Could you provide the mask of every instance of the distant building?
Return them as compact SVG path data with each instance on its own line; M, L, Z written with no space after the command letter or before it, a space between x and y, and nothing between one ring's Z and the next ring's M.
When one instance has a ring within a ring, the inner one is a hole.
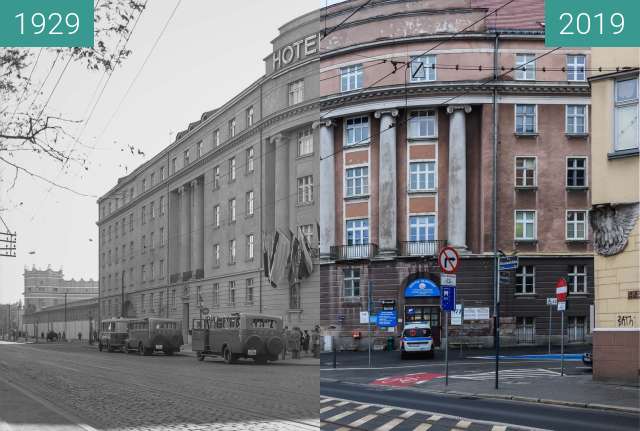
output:
M97 320L98 312L98 298L95 296L89 299L77 300L66 305L63 303L56 305L46 307L43 309L24 316L24 321L22 325L22 330L26 332L29 337L40 337L50 331L66 335L67 339L73 340L77 340L81 334L81 340L88 340L91 333L98 330Z
M8 304L0 304L0 339L4 339L8 334L18 332L21 328L23 309L21 301Z
M62 269L55 271L49 266L46 270L37 269L35 266L30 269L25 268L24 275L24 294L25 314L27 314L39 311L46 307L65 303L65 296L67 303L75 301L93 298L98 296L98 282L92 279L86 280L82 279L78 280L73 279L65 281Z
M638 220L640 208L640 179L639 156L640 152L639 93L640 48L598 48L592 50L592 61L603 68L603 72L595 73L591 78L593 117L599 120L594 122L592 133L592 173L593 183L591 219L595 253L595 326L593 338L593 379L637 381L640 369L640 231Z

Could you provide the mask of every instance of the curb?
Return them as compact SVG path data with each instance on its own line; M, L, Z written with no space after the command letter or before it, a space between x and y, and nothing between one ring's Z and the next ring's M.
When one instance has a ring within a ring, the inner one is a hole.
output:
M472 397L486 399L513 400L513 401L570 407L619 412L623 413L640 414L640 408L611 405L606 404L578 402L521 396L508 394L495 394L477 393L430 389L426 389L406 387L407 388L384 388L387 390L399 389L417 392L462 397ZM374 386L369 384L343 381L337 379L321 378L319 382L334 383L339 383L357 385L368 387ZM377 386L376 389L381 389Z

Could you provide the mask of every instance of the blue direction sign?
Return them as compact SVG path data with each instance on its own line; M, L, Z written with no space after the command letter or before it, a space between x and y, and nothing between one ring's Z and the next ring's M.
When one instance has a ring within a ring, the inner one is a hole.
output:
M396 310L383 310L378 312L377 317L377 325L380 327L393 327L397 326L397 315Z
M516 270L518 266L518 257L516 256L504 256L499 258L499 270L501 271L505 271Z
M455 287L449 286L443 286L442 289L441 306L443 311L450 311L455 310L456 294Z

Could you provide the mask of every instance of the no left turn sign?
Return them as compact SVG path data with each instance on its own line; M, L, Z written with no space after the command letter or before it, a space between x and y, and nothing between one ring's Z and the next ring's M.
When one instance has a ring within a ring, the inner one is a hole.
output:
M449 274L455 273L458 267L460 260L459 254L453 247L447 246L440 251L438 259L439 265L442 271Z

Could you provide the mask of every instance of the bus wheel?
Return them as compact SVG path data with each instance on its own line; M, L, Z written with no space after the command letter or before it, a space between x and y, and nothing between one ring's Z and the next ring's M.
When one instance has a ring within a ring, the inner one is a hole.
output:
M225 347L224 350L223 355L225 363L230 364L231 364L235 363L236 359L235 355L233 355L229 347Z
M144 355L144 349L142 343L139 343L138 348L138 353L140 356Z

